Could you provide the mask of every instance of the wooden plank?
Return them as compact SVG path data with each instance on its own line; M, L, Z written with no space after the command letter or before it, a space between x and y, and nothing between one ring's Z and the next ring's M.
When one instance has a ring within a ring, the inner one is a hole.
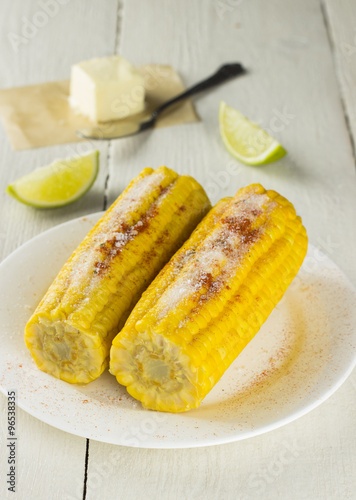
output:
M0 205L1 209L0 232L0 259L4 258L21 244L40 232L55 225L85 214L102 210L104 203L104 188L107 172L107 159L108 145L104 143L98 144L82 143L13 153L1 126L0 131L1 166L0 173ZM0 87L4 88L66 78L69 74L71 64L91 57L112 54L115 47L118 0L108 0L105 4L78 0L74 2L24 2L15 0L2 7L0 22L0 57L2 62L0 70ZM86 445L86 440L57 430L39 421L17 408L19 442L17 453L18 461L17 498L57 499L82 498L83 494ZM92 190L81 200L70 206L50 211L38 211L20 204L5 194L5 188L8 183L40 166L50 163L56 158L79 155L98 146L101 154L100 174ZM0 470L7 471L4 439L6 431L5 398L0 396L1 429L0 438L1 454ZM12 498L6 491L6 482L1 475L0 498ZM24 41L14 49L15 38L11 34L24 37ZM46 14L44 4L53 6L50 14Z
M203 123L159 130L112 143L109 167L108 202L112 201L131 179L144 167L165 164L183 173L190 173L202 182L215 202L222 196L231 195L241 186L257 181L281 192L293 201L304 220L312 242L331 257L356 284L356 270L354 264L355 232L349 229L355 226L356 190L354 162L319 0L252 2L219 0L206 3L196 0L142 2L131 0L125 3L122 33L118 48L120 53L136 64L153 63L171 63L182 75L188 85L214 71L222 62L241 61L249 70L249 75L214 90L196 100L196 106ZM356 410L354 398L355 375L329 401L307 416L286 427L251 440L223 446L192 450L137 450L90 441L87 490L87 499L122 497L215 499L294 498L302 499L351 498L355 487L352 471L355 461L350 435ZM289 152L288 156L277 163L258 168L245 167L232 159L224 149L218 133L218 107L222 99L271 130Z
M0 498L35 498L40 500L48 498L55 500L81 500L83 495L86 447L86 440L63 432L43 423L16 407L16 430L17 434L16 451L16 489L17 497L7 490L5 475L9 469L7 462L8 452L5 441L7 416L7 400L1 393L0 398L1 432L0 441L1 452L0 457L1 482L0 487Z
M295 422L268 434L235 443L205 448L169 450L152 450L118 447L90 441L87 489L87 500L110 500L114 498L154 500L158 498L173 500L189 499L200 500L252 500L258 499L271 500L288 498L295 500L351 499L356 485L353 472L354 452L352 443L345 445L350 439L350 430L356 417L356 407L350 408L350 395L354 389L348 381L332 398L310 414ZM335 450L342 450L343 456L335 460ZM339 425L342 414L343 425Z
M326 28L328 30L332 47L334 53L338 79L340 83L342 99L344 106L345 115L349 127L355 155L356 130L356 96L355 92L356 80L356 18L355 3L351 0L344 0L340 2L333 2L330 0L323 0L324 13Z
M355 168L332 59L320 6L317 0L298 2L275 0L267 5L260 1L240 2L221 18L216 9L217 1L204 6L197 0L186 2L158 2L143 8L134 0L125 5L120 53L138 65L145 62L170 63L183 75L186 84L191 84L213 71L223 62L239 60L251 71L248 75L213 90L196 100L196 106L203 123L149 132L136 137L113 142L110 166L109 197L110 202L133 176L145 166L157 166L164 163L183 172L190 172L206 185L213 202L224 196L233 194L239 187L254 182L260 182L268 187L279 190L294 202L308 229L311 241L337 262L356 284L356 272L353 255L348 249L356 245L356 234L346 230L340 219L355 223ZM218 133L218 108L220 100L224 100L267 128L281 141L290 153L282 161L259 168L253 168L237 163L225 150ZM138 8L143 15L137 16Z

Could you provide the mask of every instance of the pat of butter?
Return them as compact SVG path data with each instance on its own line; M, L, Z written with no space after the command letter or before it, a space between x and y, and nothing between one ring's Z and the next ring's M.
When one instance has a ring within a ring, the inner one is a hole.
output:
M77 112L88 117L95 122L104 122L123 118L144 111L145 90L143 77L132 64L121 57L115 56L96 58L73 65L71 70L70 93L70 105Z

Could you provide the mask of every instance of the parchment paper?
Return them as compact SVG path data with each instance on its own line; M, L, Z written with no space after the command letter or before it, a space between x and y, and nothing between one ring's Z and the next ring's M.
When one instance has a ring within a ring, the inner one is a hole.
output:
M29 149L72 142L78 142L82 140L76 136L76 130L92 124L89 120L82 116L77 114L70 108L68 100L69 94L69 80L65 80L9 89L0 90L0 114L13 150L20 150ZM185 90L183 84L177 72L171 67L167 65L146 65L139 68L144 76L144 80L146 92L146 107L145 114L151 111L165 101ZM156 127L164 127L199 121L193 105L191 101L187 100L169 110L157 120Z

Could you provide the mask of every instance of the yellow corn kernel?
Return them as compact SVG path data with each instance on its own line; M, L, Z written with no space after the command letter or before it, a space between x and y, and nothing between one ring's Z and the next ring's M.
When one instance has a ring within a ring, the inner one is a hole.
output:
M98 377L106 367L113 337L123 326L130 312L142 293L164 265L185 240L211 207L203 188L192 177L179 175L165 166L154 170L148 167L132 182L89 233L61 270L27 324L25 330L25 341L39 368L70 383L86 383Z
M274 191L266 191L261 185L251 185L239 191L233 198L223 200L212 209L183 246L173 257L147 289L129 317L124 327L114 339L110 357L110 370L121 384L126 385L128 392L150 409L163 411L178 412L196 408L247 344L254 336L280 299L300 268L307 250L307 234L291 203Z

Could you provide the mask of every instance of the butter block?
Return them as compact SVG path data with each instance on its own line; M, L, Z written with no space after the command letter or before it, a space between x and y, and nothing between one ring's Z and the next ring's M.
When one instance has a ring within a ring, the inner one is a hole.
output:
M107 57L91 59L72 66L71 70L70 93L70 105L77 112L88 117L94 122L104 122L123 118L143 111L145 104L144 78L133 65L122 57L116 55Z

